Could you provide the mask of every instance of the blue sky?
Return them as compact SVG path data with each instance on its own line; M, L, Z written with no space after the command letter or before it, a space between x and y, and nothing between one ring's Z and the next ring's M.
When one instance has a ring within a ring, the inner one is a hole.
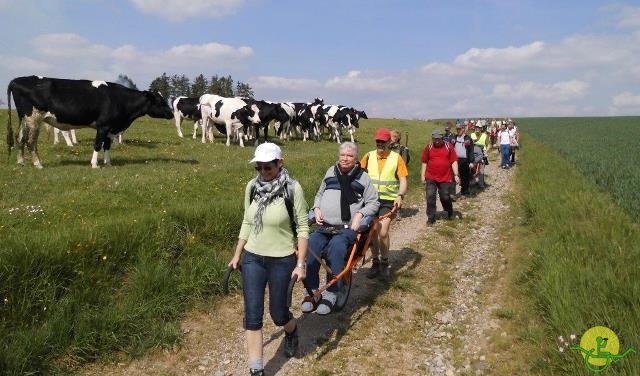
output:
M304 1L232 0L99 0L65 1L0 0L0 86L5 87L13 77L33 74L54 77L96 79L114 81L120 72L129 75L140 88L147 88L150 81L162 73L211 76L231 74L234 79L250 83L259 99L309 101L320 95L327 103L342 104L366 110L371 117L428 118L440 117L640 115L640 1L515 1L499 0L449 1L352 0L312 2Z

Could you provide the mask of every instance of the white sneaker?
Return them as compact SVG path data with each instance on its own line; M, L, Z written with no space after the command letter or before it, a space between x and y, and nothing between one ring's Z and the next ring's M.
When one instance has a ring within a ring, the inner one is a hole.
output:
M308 301L304 300L301 305L301 309L303 313L308 313L313 312L315 308L314 304L310 301ZM320 297L314 299L317 307L317 303L320 299ZM309 295L306 291L304 292L305 298L309 296ZM312 291L315 293L316 289Z
M338 296L334 293L329 291L324 291L322 294L322 299L316 310L316 314L325 315L329 314L332 310Z

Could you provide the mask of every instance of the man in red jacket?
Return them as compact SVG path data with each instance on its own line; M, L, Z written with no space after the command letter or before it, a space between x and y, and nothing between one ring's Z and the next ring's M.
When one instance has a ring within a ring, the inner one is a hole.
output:
M427 218L427 224L431 225L435 223L436 206L436 194L439 193L440 197L440 202L447 213L450 220L453 216L453 206L450 194L450 189L452 182L452 178L451 174L453 170L455 182L460 184L460 180L458 170L457 154L453 147L443 141L443 132L435 129L432 133L432 142L424 148L422 155L421 180L426 184Z

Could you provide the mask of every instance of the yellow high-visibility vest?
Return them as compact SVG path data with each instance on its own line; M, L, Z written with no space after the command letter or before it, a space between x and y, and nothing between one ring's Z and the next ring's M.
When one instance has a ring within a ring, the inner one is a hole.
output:
M480 137L476 136L475 132L473 133L471 133L470 137L471 137L475 144L477 144L481 146L483 150L485 149L488 144L487 143L487 134L483 132L484 133L481 133Z
M391 151L380 173L378 164L377 151L371 151L368 155L368 174L372 180L372 182L379 194L379 198L385 200L396 200L399 190L399 181L396 177L399 155L398 153Z

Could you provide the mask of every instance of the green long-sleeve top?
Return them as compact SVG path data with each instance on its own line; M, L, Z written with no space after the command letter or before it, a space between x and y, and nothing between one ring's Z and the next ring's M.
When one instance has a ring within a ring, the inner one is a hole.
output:
M246 185L244 200L244 214L241 228L238 238L247 241L245 248L249 252L263 256L276 257L288 256L294 252L295 246L289 217L283 197L277 197L266 207L262 219L263 229L258 234L254 229L254 217L257 207L257 201L250 202L251 189L255 178ZM294 213L297 225L297 234L299 238L308 238L309 234L308 213L308 206L305 200L302 188L297 181L294 188Z

